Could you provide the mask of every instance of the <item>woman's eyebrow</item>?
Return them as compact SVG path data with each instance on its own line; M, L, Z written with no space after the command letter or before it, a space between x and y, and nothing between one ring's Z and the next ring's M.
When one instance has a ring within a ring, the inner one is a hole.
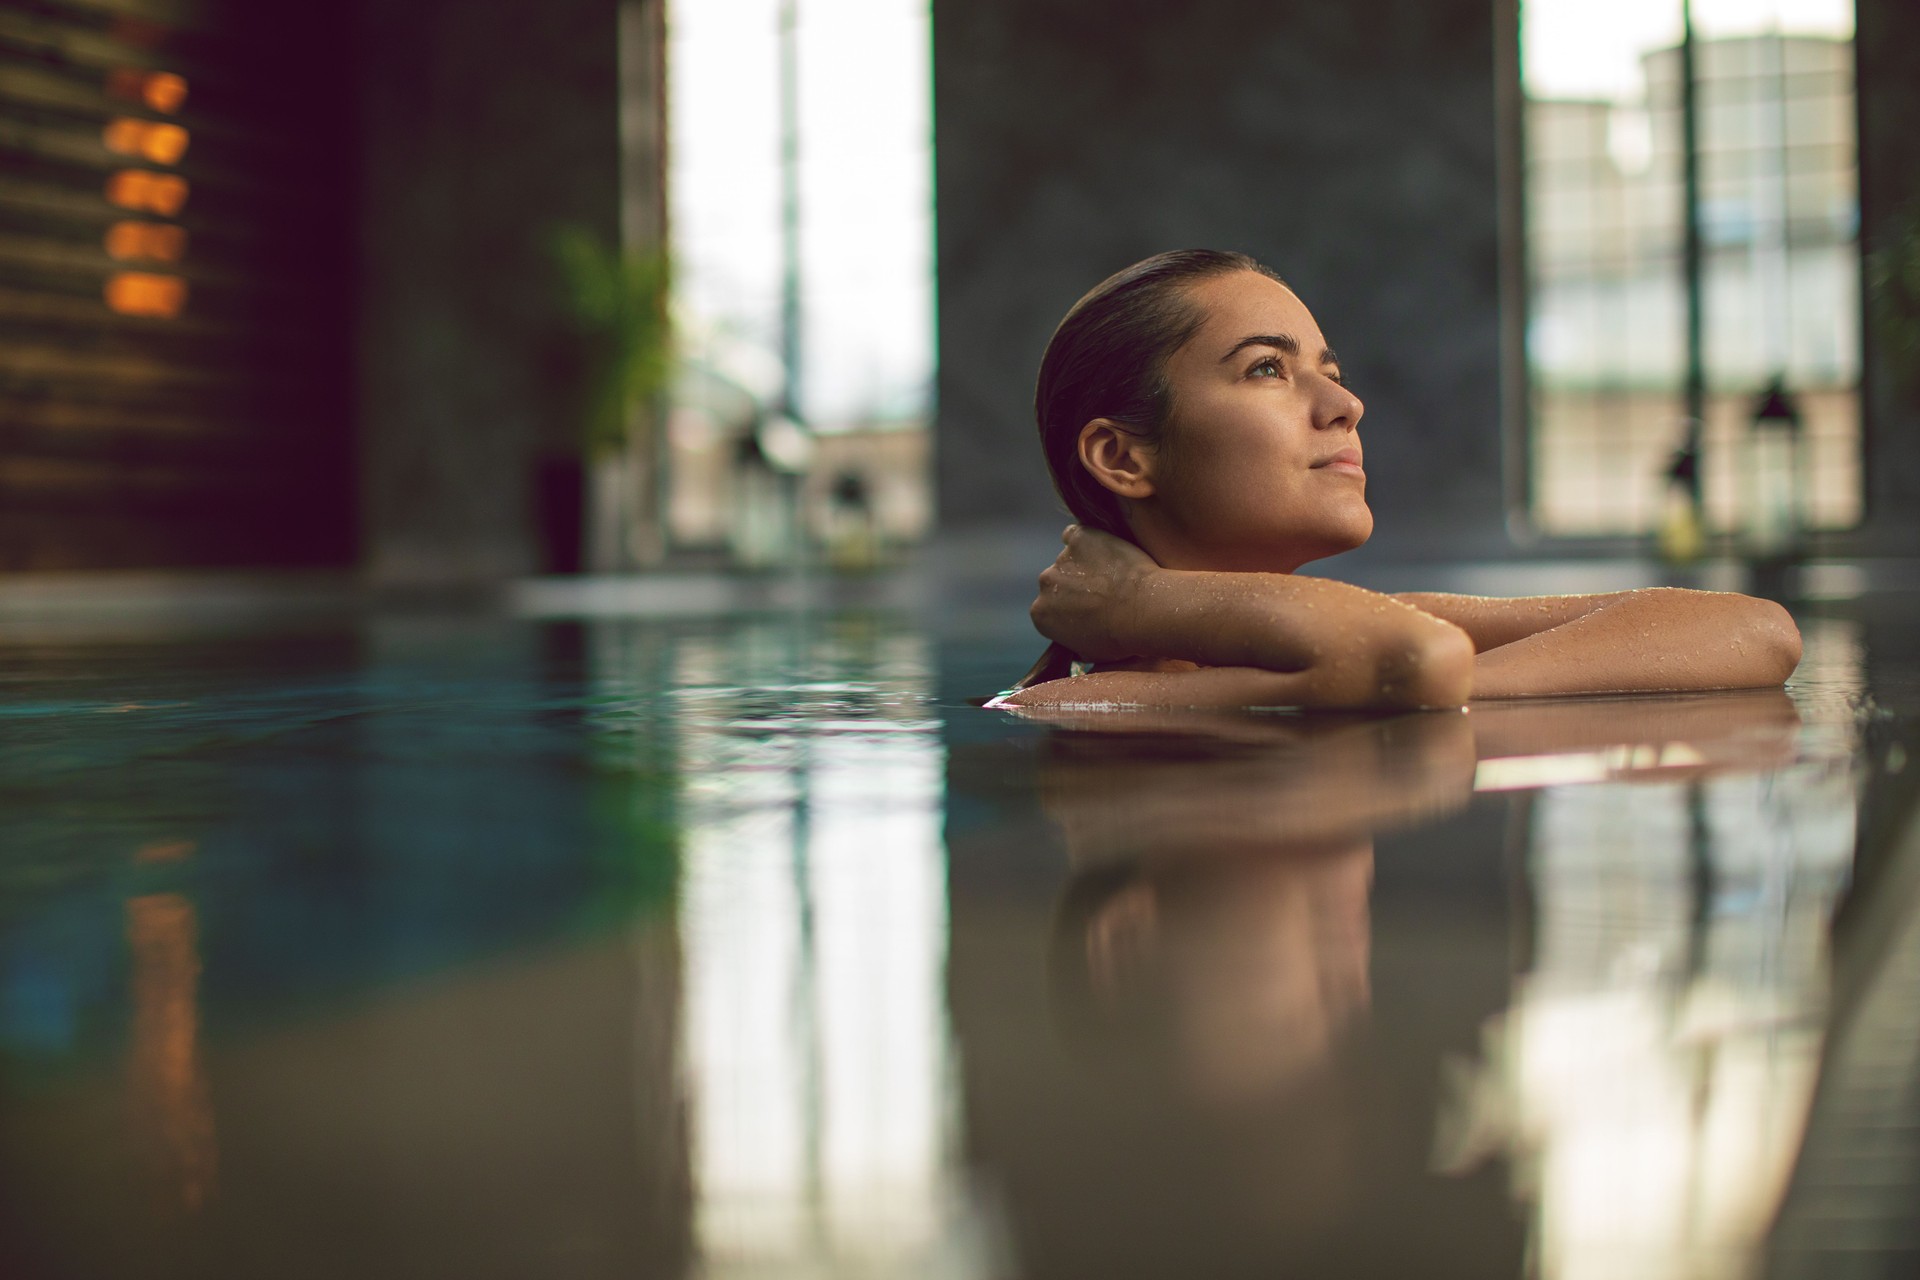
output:
M1278 334L1252 335L1241 339L1227 352L1221 358L1222 363L1230 360L1243 349L1254 346L1265 346L1277 349L1289 355L1298 357L1300 349L1298 341L1290 335Z
M1222 363L1230 360L1243 349L1255 346L1265 346L1274 348L1297 358L1300 353L1300 345L1293 336L1282 334L1250 335L1238 341L1221 359ZM1339 360L1332 348L1323 348L1317 363L1339 365Z

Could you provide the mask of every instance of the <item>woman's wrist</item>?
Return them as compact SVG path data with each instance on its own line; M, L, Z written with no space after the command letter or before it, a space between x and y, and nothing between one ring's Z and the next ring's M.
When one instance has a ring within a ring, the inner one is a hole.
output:
M1163 632L1162 612L1178 615L1178 603L1169 599L1170 572L1150 562L1132 567L1112 580L1103 614L1110 648L1116 655L1158 657L1187 655L1169 653Z

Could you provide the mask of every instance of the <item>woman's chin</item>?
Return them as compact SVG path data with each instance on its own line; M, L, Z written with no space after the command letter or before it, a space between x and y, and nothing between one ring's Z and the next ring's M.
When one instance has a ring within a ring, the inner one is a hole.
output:
M1362 507L1356 516L1349 531L1349 541L1340 549L1343 551L1356 549L1368 542L1374 527L1374 522L1369 508Z
M1310 559L1318 560L1356 549L1368 542L1373 530L1373 519L1369 508L1361 507L1359 511L1338 522L1329 522L1312 551Z

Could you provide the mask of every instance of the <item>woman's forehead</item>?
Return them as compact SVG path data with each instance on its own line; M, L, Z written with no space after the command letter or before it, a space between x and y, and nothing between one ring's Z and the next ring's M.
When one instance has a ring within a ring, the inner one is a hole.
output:
M1276 279L1253 271L1237 271L1203 283L1197 294L1209 315L1200 333L1217 338L1227 335L1227 342L1236 342L1248 334L1292 334L1305 348L1310 338L1319 338L1319 327L1304 301Z
M1258 334L1293 337L1301 351L1317 353L1327 345L1310 311L1288 287L1267 276L1251 271L1238 271L1201 282L1192 294L1207 316L1191 347L1207 350L1216 358L1247 338Z

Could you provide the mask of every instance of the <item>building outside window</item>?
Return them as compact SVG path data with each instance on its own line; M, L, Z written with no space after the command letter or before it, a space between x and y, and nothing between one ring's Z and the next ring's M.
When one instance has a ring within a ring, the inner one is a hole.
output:
M1669 462L1686 437L1687 295L1680 0L1525 0L1522 12L1526 219L1529 515L1541 533L1564 536L1643 535L1654 531L1662 514ZM1707 529L1724 532L1740 525L1740 461L1756 399L1773 377L1782 378L1803 419L1802 518L1811 529L1847 529L1861 519L1859 243L1851 0L1694 0L1693 21L1705 390L1699 468Z
M675 273L675 314L684 367L669 428L668 531L682 549L724 545L748 522L763 522L773 494L743 482L739 463L763 444L790 473L801 533L830 543L856 502L884 541L900 541L922 534L931 521L928 427L934 363L930 10L926 0L675 0L668 9L669 222ZM806 432L751 443L752 420L773 413L796 419ZM781 529L756 536L779 544Z

